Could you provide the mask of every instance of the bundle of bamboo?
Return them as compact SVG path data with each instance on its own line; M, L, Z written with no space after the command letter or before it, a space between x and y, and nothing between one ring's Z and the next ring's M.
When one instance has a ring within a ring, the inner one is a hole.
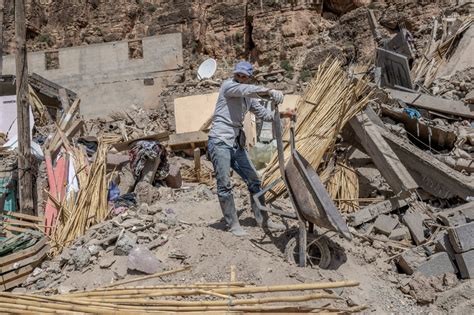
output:
M357 80L351 80L342 68L339 61L327 59L319 68L315 76L297 105L297 123L295 131L296 149L307 159L314 169L318 169L326 151L329 155L333 154L331 148L334 144L339 133L345 124L366 105L372 93L365 79ZM264 173L264 186L269 184L280 177L278 165L278 157L275 153ZM278 195L282 194L285 186L281 183L273 189ZM285 151L286 161L290 154L290 147L286 144ZM283 138L288 140L289 130L285 129Z
M70 311L88 313L137 313L202 312L278 312L282 313L295 312L316 312L349 313L364 310L364 305L348 309L341 309L328 306L317 306L313 303L309 304L295 304L297 303L323 299L342 300L339 296L327 293L311 293L302 295L272 296L249 298L238 298L237 295L260 294L278 292L298 292L306 290L318 290L357 286L358 282L348 281L341 282L267 286L247 286L236 283L214 283L204 284L125 288L104 288L91 291L52 296L44 296L29 294L0 293L0 311L7 311L11 313L32 313L36 312L47 313ZM188 300L182 300L186 297L192 297ZM156 299L159 297L166 297L166 299ZM284 305L280 303L290 303L290 305Z
M340 162L333 168L326 168L321 175L321 180L326 183L326 188L330 196L336 203L341 212L349 213L357 211L359 208L359 186L358 177L354 169L344 162Z
M75 194L73 190L67 197L62 204L56 204L60 210L57 222L53 227L53 231L51 237L52 252L55 254L60 253L63 247L67 245L78 237L84 234L89 227L104 220L108 214L108 203L107 199L108 185L106 170L106 160L109 144L100 141L94 162L90 166L89 164L86 153L82 148L70 147L68 153L72 156L75 170L77 170L76 177L78 182L79 190Z
M474 16L469 16L462 18L459 28L452 35L448 36L447 28L447 21L442 19L442 37L437 41L435 40L438 32L438 21L434 19L431 39L426 48L422 57L418 59L412 69L412 78L414 78L414 82L418 83L426 88L430 87L436 76L436 74L441 65L452 55L456 47L456 42L463 33L474 24Z

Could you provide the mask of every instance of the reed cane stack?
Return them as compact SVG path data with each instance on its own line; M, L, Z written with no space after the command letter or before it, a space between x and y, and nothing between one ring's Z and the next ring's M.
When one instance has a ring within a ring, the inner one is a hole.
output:
M343 70L339 61L328 59L319 67L315 76L310 83L297 105L297 122L295 132L296 148L303 157L309 161L313 168L317 170L326 152L333 146L340 131L349 120L366 106L371 94L371 90L366 79L353 80L347 76L347 72ZM265 187L275 180L281 177L278 166L278 157L276 152L265 170L263 183ZM284 183L279 183L273 190L280 196L284 191ZM285 144L285 163L290 155L290 145ZM284 130L283 139L289 140L289 128ZM332 156L332 151L327 153Z
M339 210L344 213L351 213L359 210L359 183L357 174L354 169L344 162L338 162L334 168L327 167L321 175L321 180L326 183L326 188L330 196L335 202Z
M56 313L61 312L72 312L109 314L116 313L135 314L142 313L151 314L177 312L183 312L199 314L204 313L262 312L285 313L329 312L333 314L345 314L364 310L364 305L352 308L337 308L329 305L328 301L345 300L339 296L325 292L314 291L357 286L358 282L350 281L281 285L269 286L249 286L236 282L181 285L168 285L148 287L114 288L100 288L96 290L49 296L0 292L0 312L7 312L13 314ZM324 304L314 302L324 299ZM278 294L278 292L288 292L287 295Z
M106 170L106 161L109 144L100 141L94 160L90 166L89 164L86 153L82 148L75 147L69 148L69 153L74 162L79 189L77 193L72 192L65 198L65 202L59 205L60 210L57 223L53 228L51 238L52 254L60 253L63 247L68 245L78 237L84 234L90 226L101 222L108 216L108 184Z

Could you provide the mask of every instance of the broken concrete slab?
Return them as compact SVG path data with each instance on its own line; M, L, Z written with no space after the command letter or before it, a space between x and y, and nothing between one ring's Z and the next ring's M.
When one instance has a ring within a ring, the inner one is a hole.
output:
M428 153L411 144L404 139L391 133L387 130L379 127L381 134L388 142L402 162L405 165L412 176L421 188L436 197L447 199L458 196L465 200L469 197L474 195L474 179L451 168Z
M461 276L461 278L466 279L474 279L474 250L472 250L459 254L455 254L457 264L459 268Z
M472 221L474 217L474 201L451 209L444 210L438 213L437 216L443 223L444 225L452 227L463 225Z
M403 223L407 226L413 239L417 246L425 242L426 240L424 232L425 229L423 223L423 218L422 214L412 209L409 209L405 214L402 219Z
M102 268L108 268L112 266L116 260L116 257L112 256L110 257L106 257L102 258L99 262L99 267Z
M428 260L423 263L418 267L416 271L421 273L427 276L436 276L441 275L447 273L457 273L457 269L449 256L446 252L441 252L430 256Z
M428 110L456 116L460 116L466 118L474 119L474 109L472 105L466 105L461 101L456 101L433 96L427 94L407 92L398 90L390 89L386 89L392 98L401 100L405 103L409 104L416 107Z
M397 209L407 206L412 199L410 198L404 198L395 197L378 203L367 206L356 212L348 215L349 225L354 226L358 226L366 222L368 222L376 218L380 215L389 213Z
M452 245L456 253L461 253L472 250L474 249L474 222L459 226L449 229L448 232L449 238Z
M394 217L395 216L386 215L382 215L378 216L374 224L374 229L381 234L390 235L391 233L399 223L398 218Z
M379 131L379 128L370 120L366 114L362 113L362 114L357 115L349 121L350 126L351 126L364 149L372 159L374 163L393 190L397 193L404 191L409 191L418 188L418 184L415 181L389 145L382 136Z

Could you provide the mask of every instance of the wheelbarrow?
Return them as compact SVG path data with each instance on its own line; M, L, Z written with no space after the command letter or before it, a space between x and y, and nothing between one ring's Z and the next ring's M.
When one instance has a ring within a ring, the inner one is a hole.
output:
M334 204L316 172L305 158L296 150L295 141L295 117L290 121L290 139L291 155L286 165L284 161L284 151L280 115L277 104L272 104L275 114L273 125L277 146L278 160L281 177L272 182L258 193L253 195L256 206L260 211L264 211L288 218L298 220L298 246L289 243L290 252L288 257L296 260L294 256L298 257L298 263L301 268L306 266L309 252L310 263L315 264L322 268L327 268L331 261L331 254L326 239L316 230L314 226L339 233L346 239L351 240L352 236L344 219ZM267 201L270 205L278 196L272 190L280 181L283 181L291 203L295 211L291 212L266 206L259 201L268 192L274 195Z

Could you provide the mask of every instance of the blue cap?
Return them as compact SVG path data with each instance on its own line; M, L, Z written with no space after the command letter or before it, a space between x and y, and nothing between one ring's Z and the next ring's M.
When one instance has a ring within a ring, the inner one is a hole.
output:
M233 73L238 73L243 74L250 77L253 75L253 67L249 62L245 61L241 61L235 65Z

